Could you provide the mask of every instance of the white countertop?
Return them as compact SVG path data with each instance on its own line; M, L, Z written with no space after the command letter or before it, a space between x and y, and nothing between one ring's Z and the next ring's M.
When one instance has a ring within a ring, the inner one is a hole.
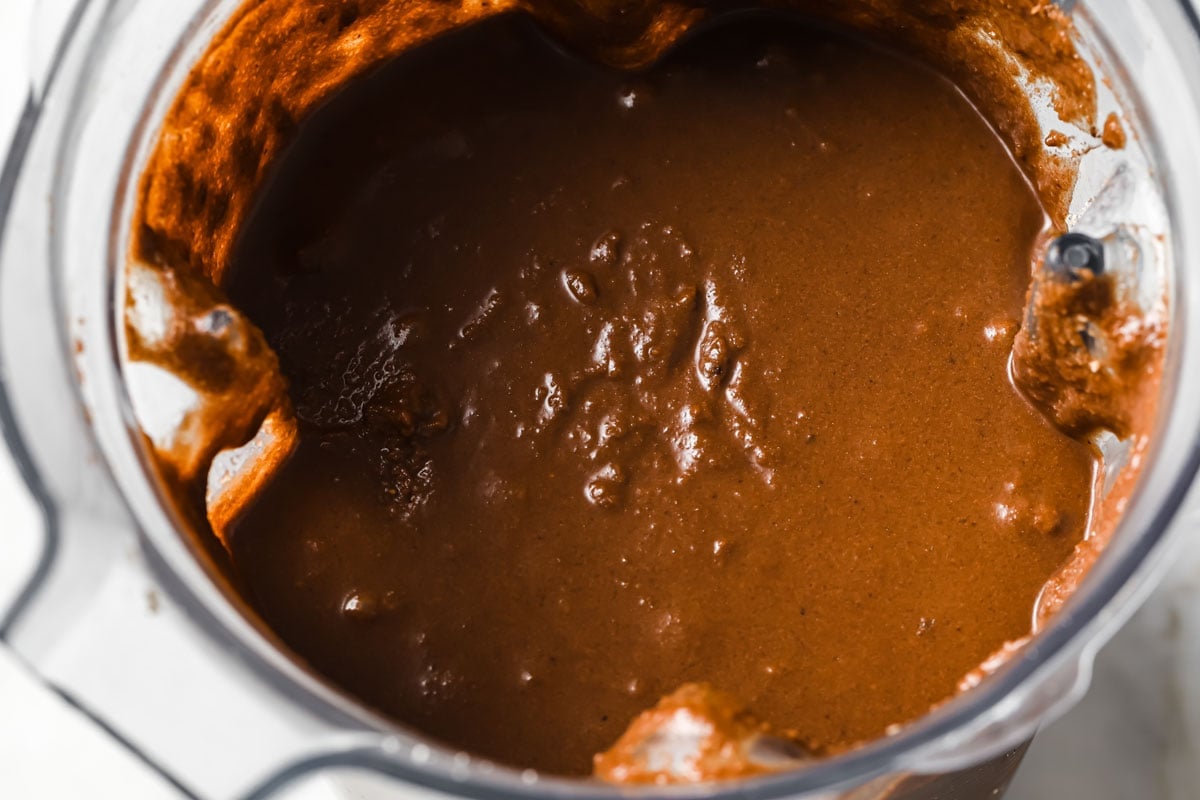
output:
M1074 711L1039 735L1008 797L1013 800L1195 800L1200 797L1200 533L1198 529L1164 585L1099 657L1090 693ZM135 800L179 797L177 791L42 684L0 646L0 798L75 798ZM25 99L24 76L31 56L28 38L35 0L0 0L0 153L6 149L14 121ZM5 449L0 445L0 607L12 594L39 520Z

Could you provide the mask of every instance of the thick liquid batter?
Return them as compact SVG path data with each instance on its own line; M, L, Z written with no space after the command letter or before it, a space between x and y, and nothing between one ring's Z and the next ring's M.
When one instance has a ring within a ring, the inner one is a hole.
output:
M1032 189L990 127L951 84L926 68L842 35L777 19L740 20L696 35L648 73L630 77L571 59L548 45L528 22L499 18L418 49L345 91L303 128L243 231L227 288L277 350L302 427L297 452L230 533L233 561L257 608L284 640L321 672L378 708L443 740L500 761L562 773L585 773L637 714L688 680L711 683L817 752L837 751L926 712L1003 642L1028 634L1035 596L1083 535L1091 487L1092 453L1051 426L1010 384L1007 365L1045 215Z

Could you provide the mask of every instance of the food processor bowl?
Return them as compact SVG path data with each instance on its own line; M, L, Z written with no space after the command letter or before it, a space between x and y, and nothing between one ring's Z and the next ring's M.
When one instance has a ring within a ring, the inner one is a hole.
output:
M1178 540L1198 521L1178 518L1200 462L1200 124L1200 20L1192 0L1102 0L1061 4L1076 19L1082 52L1104 79L1100 104L1119 110L1131 135L1128 149L1085 159L1069 225L1132 224L1139 230L1145 258L1139 286L1170 322L1157 424L1118 528L1081 586L1030 642L972 688L881 740L793 771L736 783L684 788L622 788L510 769L449 749L376 714L310 672L250 613L190 535L159 482L144 427L147 403L131 392L131 367L123 348L124 285L138 178L175 91L240 0L79 0L67 14L65 34L32 75L31 97L0 180L0 426L45 519L43 542L25 590L9 608L0 608L0 637L53 686L187 793L204 798L264 797L321 770L367 770L374 791L406 797L551 798L675 797L803 798L966 797L1003 788L1037 728L1066 711L1086 690L1095 653L1152 590ZM1110 469L1120 468L1121 451L1103 442ZM165 408L173 388L167 380L152 388ZM1116 191L1117 202L1091 202Z

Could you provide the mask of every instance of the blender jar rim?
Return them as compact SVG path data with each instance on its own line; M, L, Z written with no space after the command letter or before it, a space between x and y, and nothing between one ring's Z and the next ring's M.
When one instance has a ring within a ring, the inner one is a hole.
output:
M1104 612L1158 550L1200 467L1200 440L1196 440L1175 475L1169 491L1133 544L1113 570L1060 612L1053 622L1006 666L975 689L957 697L897 733L801 770L704 790L705 796L767 798L830 788L895 770L911 770L913 753L935 748L946 737L965 728L1015 694L1032 678L1070 655L1070 645L1104 622ZM323 706L329 704L384 733L397 732L423 742L422 736L364 711L362 706L304 672L249 625L232 632L211 605L232 602L212 581L199 585L179 567L180 547L164 547L164 534L183 539L178 530L148 525L116 477L125 504L144 531L142 540L176 593L183 596L190 610L211 619L241 651L263 662L271 680L298 683L298 692ZM301 773L330 766L356 766L372 768L421 785L480 798L506 797L525 798L534 795L607 798L632 794L627 790L579 780L544 778L533 784L522 781L518 770L500 769L465 781L446 775L437 763L427 768L402 761L385 748L361 747L292 765L262 788L264 793ZM28 484L45 508L48 529L54 525L55 501L43 489L8 398L14 391L0 371L0 426ZM167 91L166 72L176 68L189 39L202 30L201 19L220 5L222 0L208 0L185 28L140 115L123 171L126 182L139 165L136 140L154 125L154 95ZM5 226L29 142L37 134L42 102L33 102L27 108L0 179L0 241L6 234ZM102 36L85 43L76 42L80 19L92 0L79 0L50 71L45 93L53 91L62 53L70 47L103 45ZM124 262L114 240L107 276L112 354L120 353L116 324L119 307L116 278ZM119 399L133 457L145 459L144 451L134 435L136 425L127 391ZM639 797L694 795L698 788L667 789L653 787L636 793ZM1200 21L1186 0L1179 0L1194 28L1192 35L1200 41ZM62 330L68 310L61 302L56 310ZM109 451L101 468L115 475ZM123 378L123 364L118 357L112 365ZM1176 312L1172 325L1190 324ZM68 353L70 344L65 334L60 346ZM121 200L115 200L114 216L120 214ZM1149 148L1159 154L1158 141L1152 141ZM61 265L53 264L55 274L61 277ZM1176 269L1183 269L1182 258L1177 258ZM82 394L75 402L88 406Z

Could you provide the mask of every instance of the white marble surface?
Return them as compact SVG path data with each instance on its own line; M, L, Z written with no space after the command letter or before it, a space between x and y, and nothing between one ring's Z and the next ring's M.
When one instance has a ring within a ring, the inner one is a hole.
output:
M1104 651L1098 661L1092 689L1078 708L1040 734L1008 797L1012 800L1193 800L1200 797L1200 523L1164 585ZM176 797L175 791L50 691L48 691L0 646L0 798L78 798L134 800ZM27 36L36 0L0 0L0 144L7 143L15 115L24 99L26 66L31 58ZM27 553L18 552L38 522L32 505L26 497L6 452L0 447L0 605L7 600ZM329 797L326 787L313 785L313 796Z

